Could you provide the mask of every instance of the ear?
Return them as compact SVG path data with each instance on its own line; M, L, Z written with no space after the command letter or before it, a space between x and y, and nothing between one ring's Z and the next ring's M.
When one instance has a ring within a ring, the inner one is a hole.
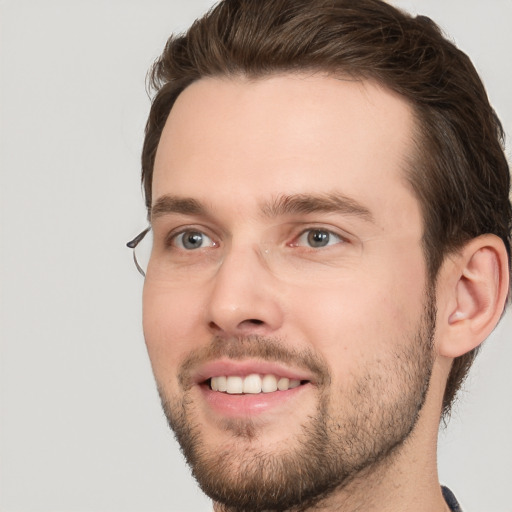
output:
M498 236L488 234L480 236L470 241L455 256L446 258L439 275L438 286L438 322L437 337L438 353L444 356L454 358L468 352L482 343L496 326L503 312L509 289L509 259L503 242Z

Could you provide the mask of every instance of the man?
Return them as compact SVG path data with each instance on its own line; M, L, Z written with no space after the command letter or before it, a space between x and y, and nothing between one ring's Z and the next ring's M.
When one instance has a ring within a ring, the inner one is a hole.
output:
M439 420L446 415L482 341L490 334L503 312L509 290L511 206L509 200L510 174L502 146L502 129L470 60L445 39L430 19L411 17L378 0L224 0L182 36L170 39L151 76L156 93L148 121L142 159L144 184L153 244L144 286L144 329L147 346L166 416L202 489L213 499L215 511L246 510L433 511L460 510L452 493L439 485L436 467L436 445Z

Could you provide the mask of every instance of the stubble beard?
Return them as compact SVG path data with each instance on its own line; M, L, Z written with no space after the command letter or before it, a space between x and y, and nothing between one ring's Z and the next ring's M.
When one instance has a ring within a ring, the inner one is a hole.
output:
M387 359L369 363L364 374L356 377L349 389L332 390L327 365L312 354L288 354L276 340L250 337L223 349L220 341L208 353L223 351L223 355L234 358L259 357L271 360L293 360L307 366L319 376L317 410L302 423L299 434L283 443L279 450L265 451L265 430L260 430L250 421L227 420L223 426L232 433L233 441L228 449L213 449L205 442L203 432L208 426L197 421L193 403L187 390L180 396L169 396L159 387L164 412L195 478L204 492L217 503L217 510L228 512L285 511L302 511L317 505L358 478L365 478L375 468L383 466L403 444L414 429L427 394L434 359L433 348L436 309L434 292L426 294L424 312L408 343L398 344L399 348Z

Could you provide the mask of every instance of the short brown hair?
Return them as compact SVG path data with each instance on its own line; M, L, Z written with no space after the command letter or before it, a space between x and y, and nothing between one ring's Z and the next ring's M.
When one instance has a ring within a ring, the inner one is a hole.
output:
M418 123L417 148L407 177L421 205L424 221L423 245L430 280L433 284L445 255L462 247L465 242L484 233L493 233L503 240L510 258L512 210L509 198L510 174L504 151L504 133L500 122L489 103L483 84L469 58L445 38L436 24L424 16L413 17L379 0L223 0L193 24L186 34L170 38L162 54L150 71L150 85L156 92L147 123L142 156L142 178L148 211L151 207L152 177L155 155L164 125L176 98L187 86L203 77L242 75L257 78L280 72L317 71L374 80L406 98L413 107ZM454 398L476 355L476 349L455 359L448 379L443 402L443 414L449 413Z

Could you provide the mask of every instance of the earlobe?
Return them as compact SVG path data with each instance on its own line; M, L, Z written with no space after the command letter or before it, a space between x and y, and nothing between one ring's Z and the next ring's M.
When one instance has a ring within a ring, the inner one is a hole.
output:
M442 339L439 340L439 351L441 355L454 358L468 352L482 343L493 330L500 318L504 308L509 286L509 275L508 256L502 240L494 235L483 235L468 242L459 253L451 265L448 280L450 284L447 291L452 296L446 313Z

